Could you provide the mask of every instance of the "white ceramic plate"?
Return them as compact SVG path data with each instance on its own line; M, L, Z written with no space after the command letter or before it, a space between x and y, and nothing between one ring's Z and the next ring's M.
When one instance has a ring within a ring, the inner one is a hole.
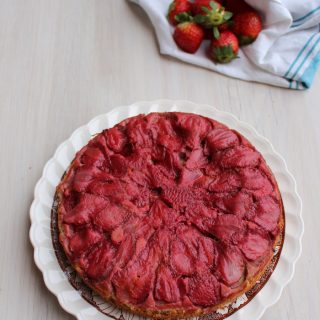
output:
M66 275L60 268L53 247L50 228L51 216L51 210L56 187L65 171L73 159L77 151L87 144L92 136L106 128L111 127L126 118L142 113L170 111L192 112L215 119L236 130L248 138L251 142L262 154L271 168L277 180L282 196L285 209L286 221L285 240L280 259L271 277L261 291L246 305L228 318L228 320L259 320L266 309L278 301L283 289L293 277L295 265L301 253L301 240L304 228L302 217L302 203L296 189L296 182L288 170L284 159L277 153L267 139L259 135L253 127L235 118L232 114L220 111L211 106L205 105L200 105L185 101L177 101L161 100L152 102L141 102L128 106L118 107L107 113L96 117L86 125L79 128L64 142L58 147L53 157L47 162L42 175L35 188L34 199L30 211L31 221L30 238L34 248L34 258L36 264L42 272L46 286L58 299L61 306L80 320L104 320L109 318L82 298L81 294L71 286ZM122 317L138 320L140 317L130 315L125 312L121 312ZM113 308L110 312L116 317L121 313L118 309Z

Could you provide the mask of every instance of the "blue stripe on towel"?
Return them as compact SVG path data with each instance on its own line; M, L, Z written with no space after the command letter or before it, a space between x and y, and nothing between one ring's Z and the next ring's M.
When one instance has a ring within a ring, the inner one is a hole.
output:
M302 76L299 80L305 88L310 88L313 82L317 71L320 64L320 52L318 52L318 53L307 68Z
M310 43L313 39L318 33L316 33L312 35L304 46L300 51L296 58L289 68L285 75L284 76L284 77L288 77L289 74L301 56Z
M301 21L307 18L308 18L314 14L318 11L320 10L320 6L316 8L315 8L305 15L298 19L293 20L292 23L296 23Z
M290 27L296 27L304 23L306 21L302 21L308 18L313 15L319 11L320 11L320 6L319 6L315 8L311 11L305 15L297 19L293 20L292 26Z
M299 66L293 75L292 78L293 80L297 75L299 71L300 71L303 66L314 50L318 45L320 42L320 37L319 37L307 54L304 59Z
M310 56L314 51L320 42L320 37L319 37L307 54L304 59L300 64L293 75L289 81L289 88L292 89L293 87L293 82L297 82L297 83L301 82L304 87L309 88L311 85L313 81L317 68L320 63L320 52L315 56L311 62L309 67L305 70L304 74L300 77L300 79L296 81L294 79L297 75Z
M289 82L289 89L292 89L293 80L290 79Z

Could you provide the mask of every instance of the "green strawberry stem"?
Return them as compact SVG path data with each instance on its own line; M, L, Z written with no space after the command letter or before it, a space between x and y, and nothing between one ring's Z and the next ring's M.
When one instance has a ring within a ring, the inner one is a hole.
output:
M211 1L210 4L210 8L204 6L202 7L201 8L204 14L195 15L194 20L197 24L198 23L202 24L205 28L209 28L221 25L222 24L229 20L230 20L233 15L232 12L227 11L226 12L224 7L219 8L215 2Z

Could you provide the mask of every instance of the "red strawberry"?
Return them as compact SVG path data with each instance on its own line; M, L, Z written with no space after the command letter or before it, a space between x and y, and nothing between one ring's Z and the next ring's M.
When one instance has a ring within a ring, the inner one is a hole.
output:
M239 40L240 45L246 45L251 43L255 41L262 29L262 23L260 15L255 11L247 11L249 12L244 12L237 14L234 18L234 22L232 30L235 33Z
M200 14L204 14L202 7L206 7L211 10L210 3L213 0L195 0L192 5L192 14L195 15ZM221 0L215 0L214 2L216 3L218 7L221 7Z
M204 37L204 32L202 28L200 26L193 22L184 22L179 24L176 28L174 32L173 37L177 45L184 51L189 53L193 53L197 51Z
M191 3L187 0L175 0L170 4L168 12L168 18L171 23L171 24L176 25L180 22L178 17L177 16L181 14L184 14L189 15L191 12Z
M243 0L225 0L225 5L227 9L228 10L234 13L234 14L247 11L251 11L253 8L249 5Z
M211 42L210 51L210 55L214 61L221 63L228 63L232 60L236 58L239 49L239 45L237 37L230 31L223 31L220 35L219 39L215 39Z

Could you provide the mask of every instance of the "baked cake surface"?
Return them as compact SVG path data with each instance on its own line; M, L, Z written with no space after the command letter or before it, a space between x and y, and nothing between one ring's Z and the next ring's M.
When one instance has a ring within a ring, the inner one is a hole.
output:
M273 249L284 227L284 213L280 194L275 179L260 153L240 134L215 121L195 114L179 113L151 113L130 118L99 134L80 150L57 188L60 241L69 260L85 283L107 300L132 311L149 317L170 318L196 316L214 311L252 288L264 273L273 256Z

